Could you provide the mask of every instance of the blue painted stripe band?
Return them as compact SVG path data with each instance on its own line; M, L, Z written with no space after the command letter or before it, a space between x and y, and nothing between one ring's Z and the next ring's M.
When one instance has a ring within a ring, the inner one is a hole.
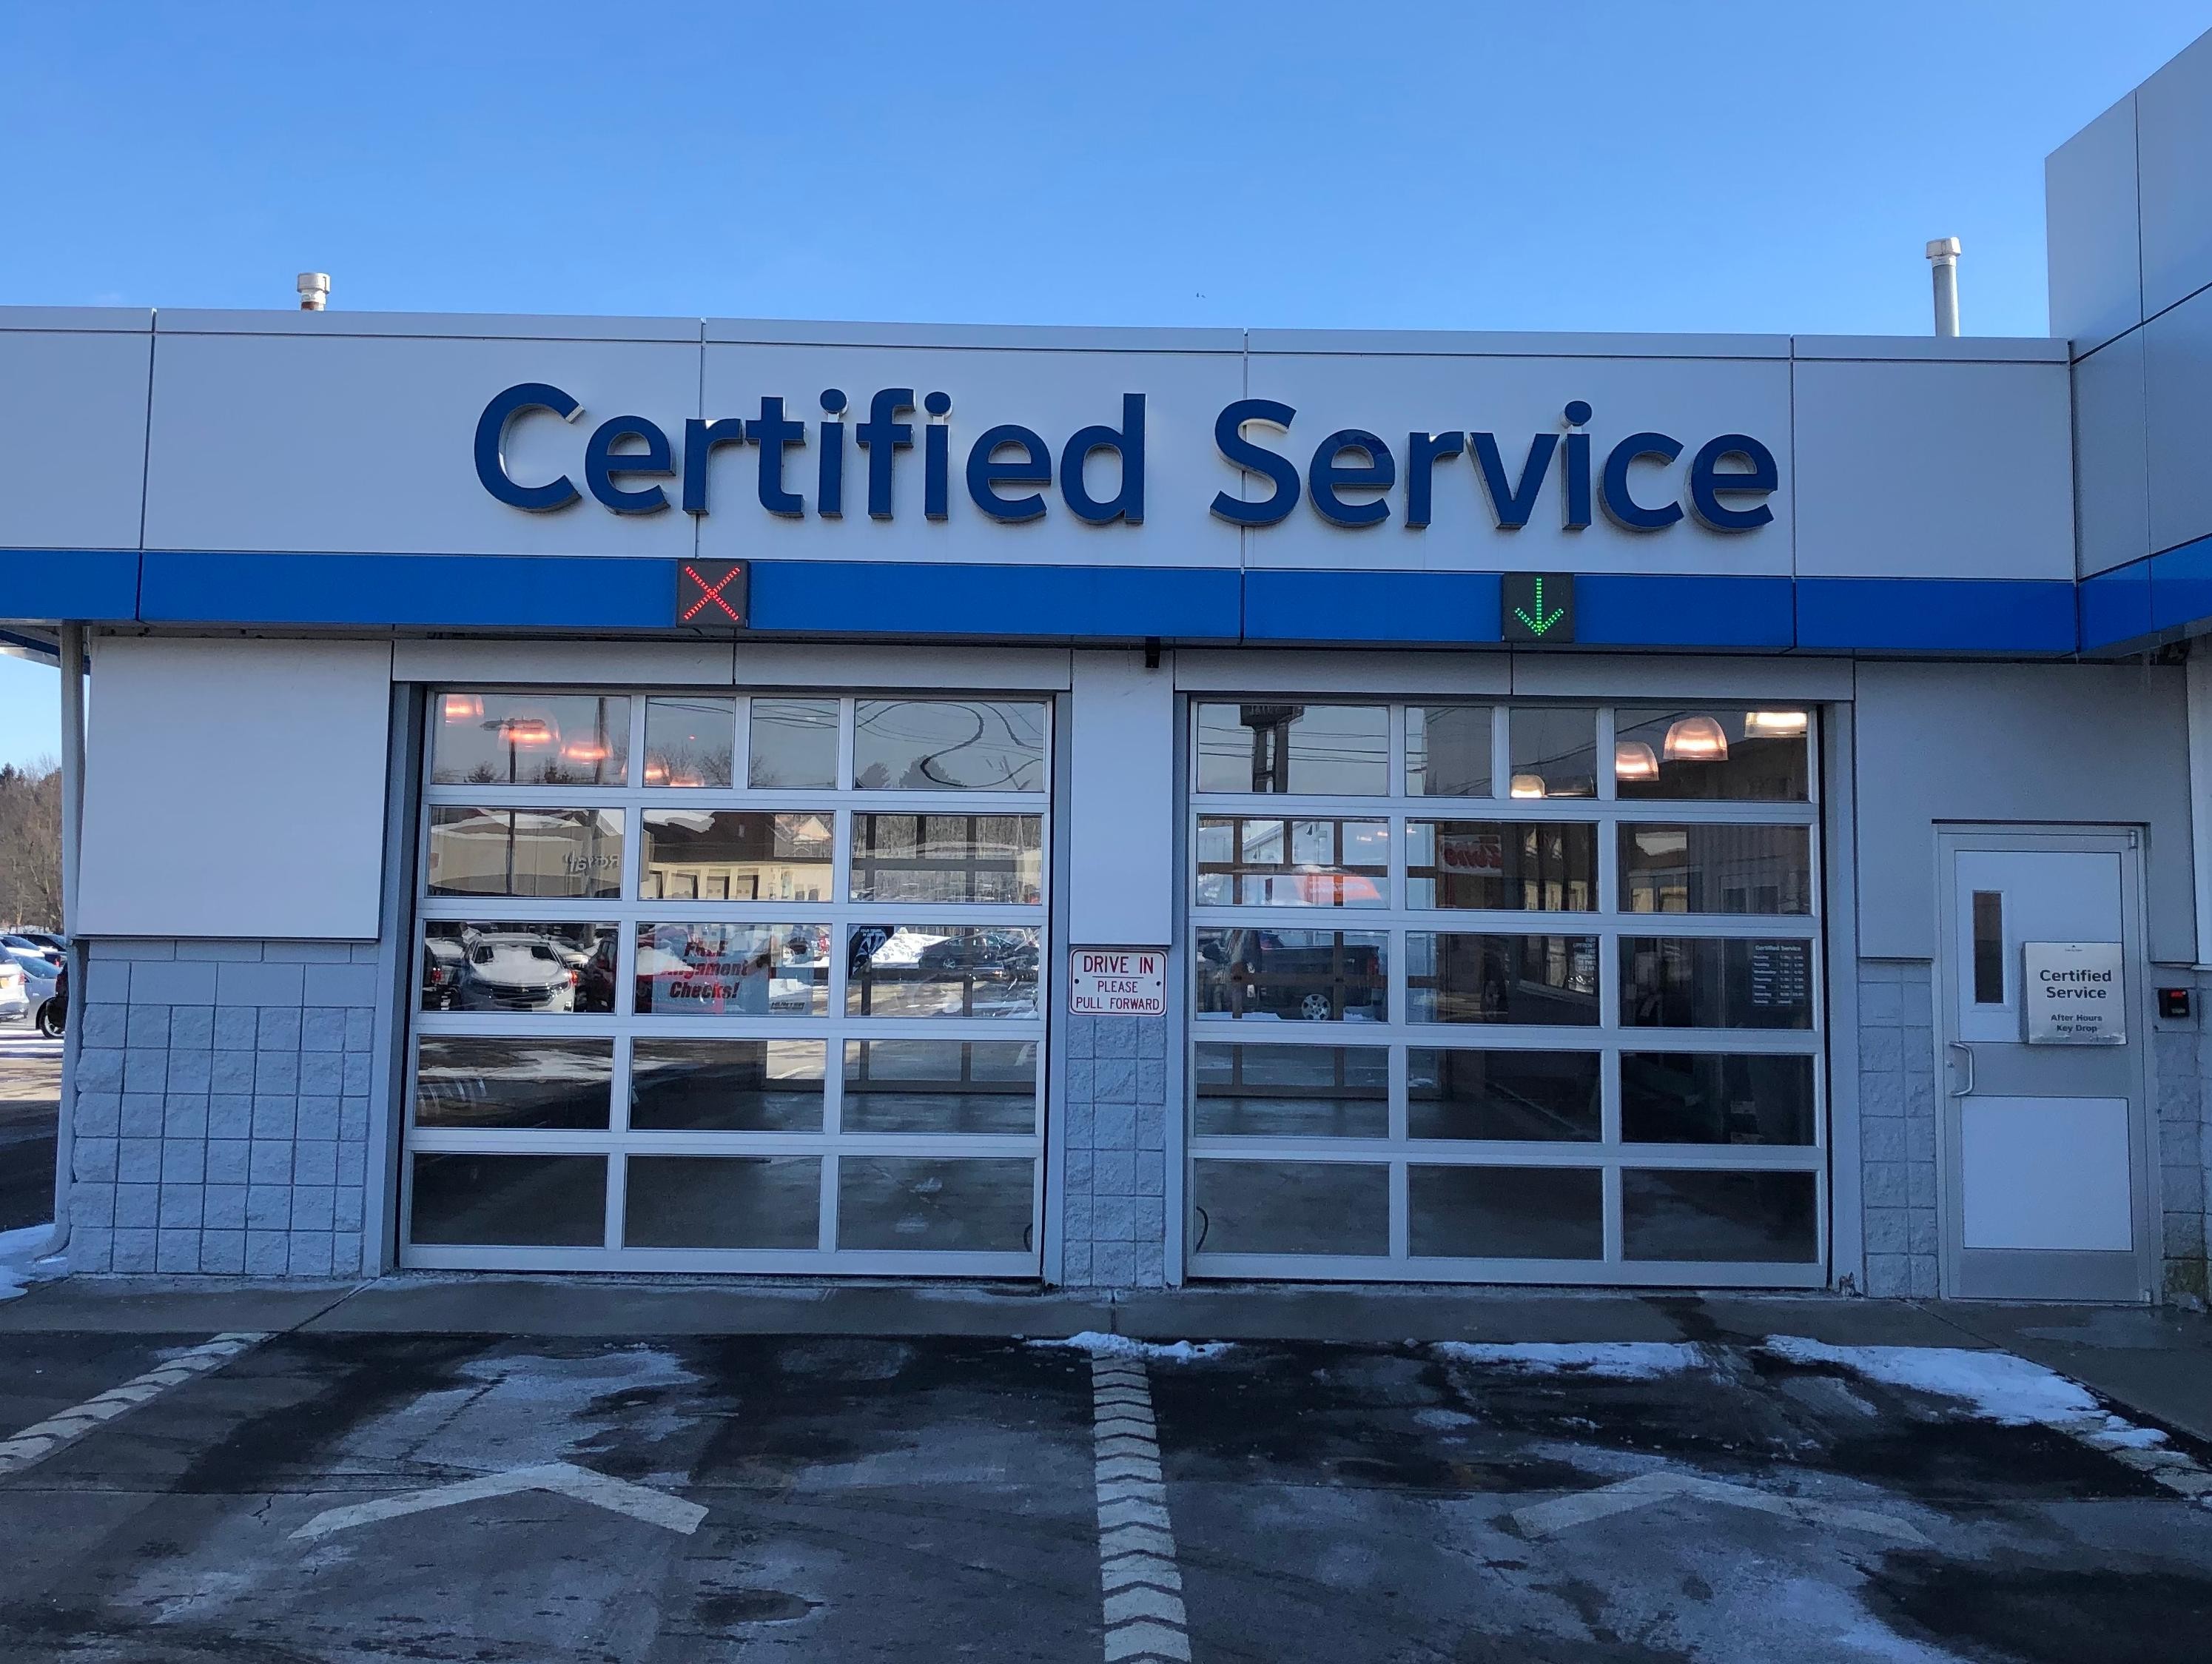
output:
M141 556L137 551L71 550L0 550L0 619L21 621L132 622L137 616Z
M750 567L751 624L756 630L782 632L882 634L995 638L1139 638L1152 637L1234 642L1240 635L1242 575L1228 569L761 561Z
M676 564L664 559L439 555L148 552L145 556L140 620L149 623L274 623L326 625L591 629L668 629L672 610Z
M2077 648L2076 585L2071 582L1885 578L1796 579L1796 645L1802 649L2047 654L2072 654Z
M1498 644L1501 628L1501 582L1496 574L1468 574L1247 570L1243 576L1243 636L1247 641L1423 645Z
M1788 650L1796 643L1792 581L1786 576L1595 574L1577 577L1577 643L1589 645Z
M751 568L753 628L775 633L985 639L1128 639L1492 647L1500 644L1498 574L761 561ZM670 631L676 561L595 557L0 551L0 619L215 625ZM1577 645L1597 647L2070 655L2212 616L2212 539L2075 584L2067 582L1590 573L1577 579Z

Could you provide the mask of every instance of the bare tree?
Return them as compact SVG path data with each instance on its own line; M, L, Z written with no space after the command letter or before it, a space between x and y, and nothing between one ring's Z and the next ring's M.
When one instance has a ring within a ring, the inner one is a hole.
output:
M62 928L61 827L62 781L58 767L51 757L42 757L27 766L0 765L0 920L26 928Z

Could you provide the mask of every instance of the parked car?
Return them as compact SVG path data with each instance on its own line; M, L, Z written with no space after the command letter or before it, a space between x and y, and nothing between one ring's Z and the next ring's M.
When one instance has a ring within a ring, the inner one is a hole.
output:
M558 947L544 936L518 932L485 933L475 936L469 941L459 990L459 1006L463 1010L491 1010L565 1012L574 1010L578 977Z
M27 954L44 960L57 968L66 961L63 948L50 945L27 933L0 933L0 950L18 957Z
M9 946L9 939L0 939L0 961L14 965L24 975L28 1002L27 1015L40 1033L49 1038L58 1037L64 1031L64 1016L66 1007L66 968L60 960L49 958L29 945Z
M26 974L20 964L11 958L0 958L0 1021L19 1021L31 1014L31 1006Z
M59 933L34 930L20 930L15 934L31 942L66 957L69 946L69 937Z

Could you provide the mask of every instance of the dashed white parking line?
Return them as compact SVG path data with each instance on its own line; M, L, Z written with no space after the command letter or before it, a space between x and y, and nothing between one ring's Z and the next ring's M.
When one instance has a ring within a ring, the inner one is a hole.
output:
M202 1344L179 1353L155 1368L94 1398L24 1429L0 1443L0 1479L29 1468L94 1429L154 1399L172 1387L221 1366L268 1337L264 1333L223 1333Z
M1145 1364L1140 1357L1094 1354L1091 1363L1094 1399L1094 1450L1104 1626L1103 1654L1108 1664L1164 1660L1187 1664L1190 1658L1185 1606L1159 1456L1157 1430Z

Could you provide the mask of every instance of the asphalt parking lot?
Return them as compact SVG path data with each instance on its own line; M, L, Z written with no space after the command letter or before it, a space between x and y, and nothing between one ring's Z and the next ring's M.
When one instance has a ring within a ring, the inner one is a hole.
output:
M2005 1351L1730 1338L1592 1343L1184 1344L791 1334L526 1337L349 1328L329 1315L281 1333L12 1332L0 1444L0 1656L20 1661L545 1661L668 1664L760 1659L1525 1661L2200 1661L2212 1630L2212 1449Z

